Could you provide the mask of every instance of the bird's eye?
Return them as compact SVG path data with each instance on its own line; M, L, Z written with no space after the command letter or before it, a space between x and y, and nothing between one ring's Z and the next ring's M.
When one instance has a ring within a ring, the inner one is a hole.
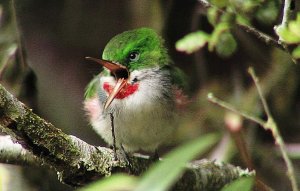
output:
M131 52L128 56L129 60L133 62L138 61L140 56L141 55L137 52Z

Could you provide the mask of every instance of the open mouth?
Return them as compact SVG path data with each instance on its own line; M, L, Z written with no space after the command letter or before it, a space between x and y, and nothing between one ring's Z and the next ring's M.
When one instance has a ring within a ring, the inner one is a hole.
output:
M105 103L104 108L105 109L107 109L112 102L120 91L127 85L127 81L129 77L129 73L128 69L124 66L119 64L104 60L90 57L86 57L87 60L95 61L95 62L100 64L104 67L108 69L114 76L117 82L113 89L109 95Z

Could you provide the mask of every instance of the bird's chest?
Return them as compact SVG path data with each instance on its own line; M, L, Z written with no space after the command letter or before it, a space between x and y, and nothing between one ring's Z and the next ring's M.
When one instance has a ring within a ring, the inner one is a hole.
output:
M118 93L107 109L103 109L103 106L114 88L115 82L111 77L104 77L100 79L100 90L98 94L99 105L101 109L100 115L92 120L92 124L97 131L108 143L112 144L111 127L112 127L110 115L114 115L114 127L117 144L121 144L129 150L136 150L140 149L145 150L153 150L163 141L169 137L174 129L173 125L175 112L174 96L172 92L172 88L170 79L168 75L163 73L159 73L159 76L157 71L150 70L146 71L143 71L143 76L139 73L132 72L131 77L133 79L128 79L128 85ZM129 83L134 81L135 76L138 76L139 81L136 83Z
M172 130L170 125L174 121L173 110L171 109L172 105L169 100L162 101L162 97L161 100L152 98L145 99L144 96L140 97L142 95L134 94L126 99L115 100L113 107L115 109L113 113L114 119L116 138L123 144L131 148L138 145L142 148L153 147L153 148L168 136Z
M164 137L170 134L171 129L169 128L171 123L174 121L174 105L171 96L167 96L160 88L152 88L151 86L143 84L139 84L138 88L135 92L128 96L124 98L119 99L115 99L110 106L107 112L111 113L114 115L114 126L117 139L122 143L126 145L140 145L144 147L148 145L155 144L159 143ZM111 127L111 120L108 113L106 113L105 121L107 129ZM129 93L128 90L124 94Z
M173 106L172 101L169 97L166 97L163 93L156 89L146 88L137 84L138 89L136 91L132 90L136 88L135 86L127 87L129 88L117 96L120 98L114 100L110 107L109 112L114 114L116 126L122 131L121 125L124 130L128 131L133 130L132 135L134 132L141 133L136 130L141 128L145 133L147 128L154 128L150 126L152 126L155 124L159 126L166 120L170 120L171 115ZM129 96L125 96L129 94Z

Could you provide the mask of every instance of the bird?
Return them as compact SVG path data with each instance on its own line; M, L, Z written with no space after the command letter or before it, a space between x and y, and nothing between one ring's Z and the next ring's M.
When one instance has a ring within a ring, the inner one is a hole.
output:
M152 29L148 28L138 28L118 34L111 39L104 48L101 58L86 57L87 60L93 61L103 66L103 70L92 79L86 87L84 105L84 109L90 123L93 128L109 145L124 149L128 153L140 151L153 153L162 146L171 144L178 127L178 119L180 115L179 109L187 103L187 97L184 91L186 84L186 76L182 70L175 66L170 57L163 38ZM114 133L112 133L112 124L114 127Z

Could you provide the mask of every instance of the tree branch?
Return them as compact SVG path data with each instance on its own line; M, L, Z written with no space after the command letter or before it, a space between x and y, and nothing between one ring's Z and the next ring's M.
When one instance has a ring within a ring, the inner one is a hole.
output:
M242 29L248 33L252 34L253 35L257 38L263 42L267 45L275 47L286 52L290 53L290 52L287 48L287 47L283 42L279 41L268 35L260 31L253 27L247 25L241 24L237 24L237 26L238 26Z
M23 165L30 165L32 166L41 165L41 162L39 158L35 156L27 150L23 148L21 144L17 143L14 143L10 137L11 136L6 135L4 136L0 136L0 154L1 152L0 159L0 163L12 164ZM0 129L4 128L1 125Z
M61 181L72 186L79 186L84 185L96 179L110 175L116 172L130 172L125 159L121 156L118 161L115 161L113 150L103 147L97 147L90 145L83 141L75 137L66 134L35 114L22 103L15 98L0 84L0 128L13 137L21 142L23 148L15 150L14 156L18 156L18 152L23 152L24 147L33 154L32 160L37 160L54 168L57 172ZM186 173L182 177L175 186L174 190L179 190L183 188L186 190L215 190L222 187L227 183L244 175L252 175L247 170L243 170L228 164L219 164L205 160L201 160L191 164L187 169ZM133 174L139 175L145 171L152 162L146 158L138 156L130 156ZM14 162L11 156L7 162Z
M237 114L242 116L247 119L252 121L262 126L265 126L265 122L259 118L245 112L241 110L239 110L232 105L214 96L213 93L209 93L207 97L209 101L217 105Z

